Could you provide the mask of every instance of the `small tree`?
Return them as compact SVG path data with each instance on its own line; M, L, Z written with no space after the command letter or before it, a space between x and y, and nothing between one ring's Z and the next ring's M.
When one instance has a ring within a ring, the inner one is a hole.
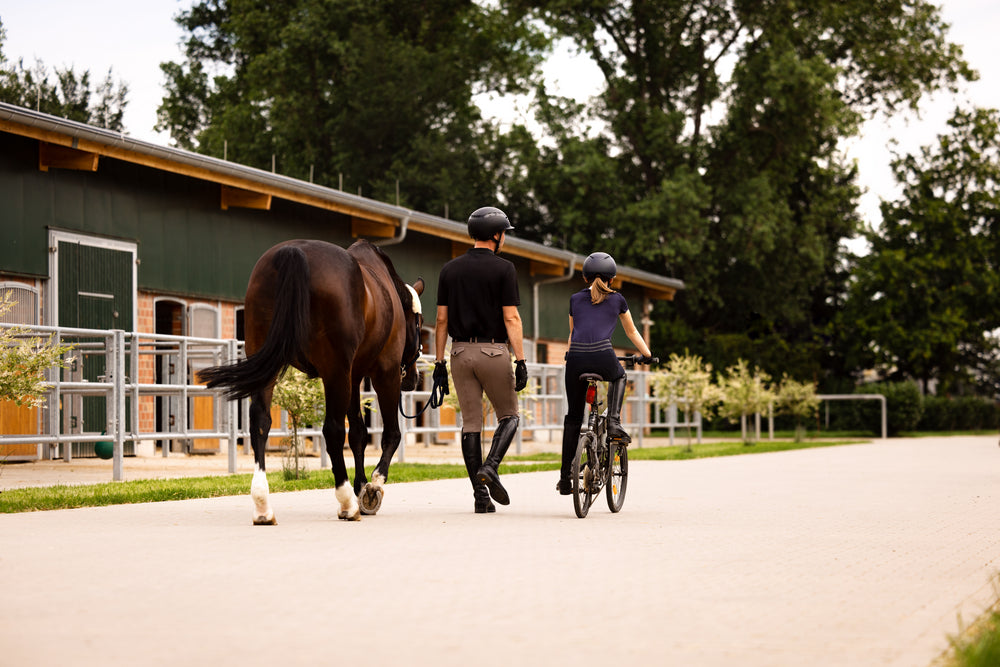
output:
M308 473L304 465L300 465L301 448L298 432L301 427L321 423L325 420L326 409L323 383L317 378L310 378L296 369L289 367L284 375L274 388L274 402L288 413L292 429L292 436L286 440L288 447L285 452L283 469L286 479L306 478Z
M812 383L803 383L790 378L785 374L777 392L776 400L779 412L791 415L795 420L795 434L794 439L796 443L800 442L804 439L805 428L803 421L814 416L817 412L820 401L816 394L816 385Z
M759 434L755 429L747 429L746 417L763 411L773 399L774 394L768 387L771 378L766 372L752 370L744 359L739 359L737 364L728 368L724 374L721 383L724 398L719 413L734 422L739 419L741 426L741 434L745 445L749 446L754 445Z
M682 356L674 353L670 357L664 370L653 373L651 383L659 404L665 406L676 404L682 408L687 426L688 440L687 451L692 451L691 434L691 415L698 412L704 416L723 398L719 387L712 383L712 366L704 362L701 357L686 353Z
M74 346L54 344L52 335L46 342L38 337L25 337L25 329L22 327L0 328L0 400L9 400L20 406L36 407L40 405L48 388L45 376L46 369L54 367L65 367L72 363L72 357L63 357ZM15 305L16 301L11 300L11 295L8 291L0 301L0 318Z

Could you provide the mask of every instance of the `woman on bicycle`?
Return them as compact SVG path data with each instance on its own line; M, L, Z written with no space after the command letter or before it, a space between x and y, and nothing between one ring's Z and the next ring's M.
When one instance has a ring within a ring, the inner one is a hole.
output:
M566 355L565 384L568 412L564 419L561 468L557 489L562 496L571 494L571 468L584 417L586 384L578 380L582 373L596 373L609 382L607 399L608 409L607 427L609 439L618 439L628 444L630 437L621 425L620 417L626 385L625 370L617 359L610 338L619 320L627 336L646 359L639 362L649 363L650 350L636 328L624 297L609 286L618 271L614 260L608 253L596 252L588 256L583 265L583 277L588 286L571 296L569 310L569 349Z

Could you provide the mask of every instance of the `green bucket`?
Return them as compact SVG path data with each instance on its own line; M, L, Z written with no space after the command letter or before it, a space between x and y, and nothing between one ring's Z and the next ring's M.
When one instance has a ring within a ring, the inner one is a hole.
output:
M102 459L110 459L113 457L114 443L110 441L99 441L94 444L94 449L96 456Z

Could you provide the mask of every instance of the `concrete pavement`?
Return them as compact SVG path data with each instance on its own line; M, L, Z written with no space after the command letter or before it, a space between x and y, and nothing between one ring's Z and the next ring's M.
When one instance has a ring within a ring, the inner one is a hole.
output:
M0 566L4 573L0 603L0 665L226 665L374 663L443 666L622 662L626 664L778 666L928 665L947 648L947 639L997 599L993 584L1000 554L1000 450L992 436L915 439L769 454L677 462L632 462L625 509L612 516L601 498L584 521L574 517L570 498L556 495L554 472L504 476L513 503L492 515L474 515L467 480L389 485L380 514L355 523L338 522L332 489L272 495L277 527L251 527L248 496L0 516Z

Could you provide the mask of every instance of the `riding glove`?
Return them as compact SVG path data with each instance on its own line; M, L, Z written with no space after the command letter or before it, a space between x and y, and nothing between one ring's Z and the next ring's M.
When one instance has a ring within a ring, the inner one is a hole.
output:
M651 356L640 356L636 361L637 364L644 365L649 365L657 362L658 360Z
M517 360L515 363L515 391L519 392L525 388L527 384L528 375L525 360Z
M432 376L434 385L442 387L444 395L449 393L448 373L446 363L444 360L435 362L433 374Z

